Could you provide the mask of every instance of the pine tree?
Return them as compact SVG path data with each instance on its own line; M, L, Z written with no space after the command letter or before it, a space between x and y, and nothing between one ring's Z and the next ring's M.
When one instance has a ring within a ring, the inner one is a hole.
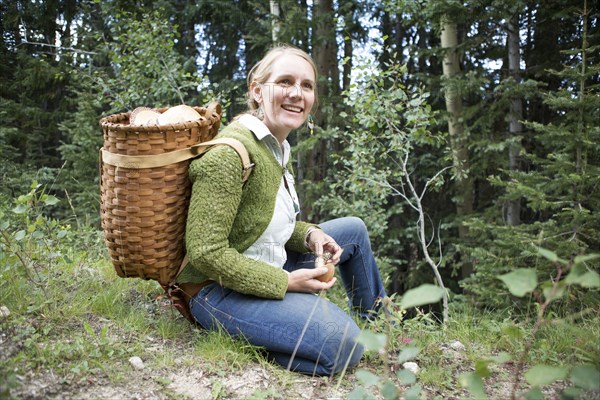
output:
M472 221L471 228L477 233L479 246L472 249L472 254L477 260L477 273L464 284L482 304L504 306L510 298L505 296L495 276L515 268L535 266L541 277L553 276L553 263L538 257L538 247L550 249L565 259L600 250L600 217L597 212L600 206L600 97L598 93L598 64L596 48L589 45L590 10L585 7L580 12L579 48L565 49L562 68L551 71L550 81L560 82L556 90L546 90L540 97L548 111L545 122L526 120L523 125L532 132L524 157L529 167L527 171L510 170L508 183L497 175L490 177L493 183L506 190L505 199L523 198L528 219L518 226L506 226L496 213L496 219L479 218ZM563 13L555 13L553 18L563 23ZM589 268L598 267L590 264Z

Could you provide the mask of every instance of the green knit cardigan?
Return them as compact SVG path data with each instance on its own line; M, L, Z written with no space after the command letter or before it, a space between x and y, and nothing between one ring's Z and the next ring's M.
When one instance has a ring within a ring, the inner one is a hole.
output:
M272 219L278 190L284 170L264 143L257 139L254 134L239 122L233 122L216 136L235 138L244 144L255 167L246 183L242 185L242 163L236 152L228 146L217 146L190 163L189 176L192 183L192 191L186 227L186 249L189 262L176 280L181 283L203 281L210 279L238 292L265 298L282 299L286 293L288 281L287 273L282 269L274 267L264 262L245 257L242 253L252 245L263 233ZM302 253L307 251L304 243L307 230L314 225L297 221L292 236L286 244L287 249Z

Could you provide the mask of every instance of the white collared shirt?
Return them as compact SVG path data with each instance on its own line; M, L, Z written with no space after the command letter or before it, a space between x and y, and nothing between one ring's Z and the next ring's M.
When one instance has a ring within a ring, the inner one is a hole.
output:
M269 149L284 171L277 194L273 216L265 231L243 254L252 259L263 261L275 267L282 268L287 259L285 244L290 238L294 230L296 218L300 208L297 194L295 190L293 175L285 168L290 158L290 145L286 139L280 146L278 141L271 133L266 125L259 119L249 114L245 114L237 118L239 122L252 131L256 138L264 143Z

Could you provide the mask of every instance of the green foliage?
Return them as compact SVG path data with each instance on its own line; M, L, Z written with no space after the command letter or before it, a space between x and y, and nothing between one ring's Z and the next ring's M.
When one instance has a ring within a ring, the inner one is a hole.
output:
M69 99L62 95L71 80L71 72L68 65L60 64L49 55L41 54L36 57L29 56L24 49L19 50L3 55L4 62L9 66L0 78L2 89L0 96L1 117L0 130L0 149L4 158L0 168L1 192L11 197L28 189L29 182L34 178L45 184L53 181L62 163L56 148L62 138L57 126L68 111Z
M121 12L116 15L106 15L113 41L99 44L96 50L108 57L110 67L83 69L73 72L77 78L69 88L73 104L73 111L58 125L66 138L59 149L67 168L61 179L62 186L77 210L86 210L83 216L93 222L98 223L99 184L98 175L98 150L102 145L102 132L97 122L103 114L129 111L139 106L160 107L184 103L201 106L216 96L195 70L191 72L187 70L182 58L176 51L177 28L160 12L146 13L143 18L133 13ZM110 13L112 8L107 4L103 12Z
M9 351L0 358L0 378L10 380L13 374L21 375L47 368L62 376L90 376L105 373L107 360L119 360L143 351L145 345L139 341L121 340L132 335L159 335L166 340L186 332L186 324L172 324L173 313L150 318L140 311L147 310L136 302L136 292L131 290L131 280L117 279L112 267L107 261L103 240L95 229L84 226L73 229L62 221L48 217L48 211L63 201L47 193L39 183L33 181L29 192L16 198L12 206L8 200L0 202L0 301L11 313L10 318L0 317L0 328L3 333L12 332ZM157 285L139 281L137 287L146 289L146 293L156 293Z
M365 369L358 369L355 374L360 385L353 390L347 397L351 399L376 399L374 390L378 390L384 399L399 399L401 393L405 399L421 399L421 386L416 383L416 375L411 371L404 368L397 371L393 380L385 374L379 375ZM368 329L363 330L357 340L364 347L366 352L376 352L383 355L385 364L384 371L391 370L388 364L401 365L416 358L421 351L418 347L404 345L398 354L391 358L394 348L392 338L395 334L389 317L395 305L392 299L385 305L388 309L385 318L388 323L387 334L377 333ZM398 307L402 308L427 304L439 301L441 297L436 286L423 285L422 286L406 293ZM405 390L401 390L397 384L409 386ZM420 300L415 299L423 294Z
M507 286L509 290L514 296L521 297L528 293L532 292L538 285L537 278L535 270L521 268L500 276L498 278Z
M567 368L561 367L557 367L542 365L535 365L528 370L524 375L525 378L530 385L535 386L543 386L551 384L557 380L566 378L568 372Z
M0 238L2 258L5 260L2 272L5 276L4 284L8 285L14 278L10 277L13 274L26 276L32 283L44 288L50 278L47 273L48 267L57 262L69 260L69 256L56 249L56 243L69 234L69 226L60 225L57 220L48 218L45 213L45 209L59 203L59 199L46 193L45 189L37 182L33 182L29 192L16 198L13 210L0 209L0 216L3 220L0 226Z
M597 292L600 287L600 275L596 271L586 268L585 264L590 260L597 259L599 255L578 256L572 260L561 259L555 252L540 247L539 252L540 256L552 262L556 267L557 271L556 276L539 284L535 269L518 269L498 277L507 287L514 296L521 297L533 293L538 301L537 318L530 337L525 340L514 325L508 325L504 331L505 335L511 335L523 343L517 363L512 391L512 399L516 396L519 389L519 383L522 374L531 387L525 395L525 398L543 398L540 388L569 377L573 386L566 389L564 394L567 398L574 394L578 394L583 390L597 390L600 385L597 378L600 374L596 368L585 364L572 367L540 364L534 365L524 372L525 365L536 340L540 340L537 335L541 327L552 322L552 316L548 312L550 304L561 298L571 285L579 285ZM508 356L496 359L478 360L480 368L476 368L475 372L462 375L461 384L469 389L472 394L477 397L487 398L483 389L483 379L489 376L488 364L508 361Z
M65 163L66 167L60 176L61 187L79 216L85 218L87 222L98 223L99 209L99 186L98 151L102 146L103 142L102 133L98 123L102 110L106 106L103 100L99 95L100 88L95 84L93 77L84 72L78 72L79 80L71 89L76 100L75 111L62 121L59 127L65 137L63 144L58 148Z
M439 302L442 298L444 294L444 290L437 286L429 284L424 284L416 288L406 291L401 300L400 305L403 309L406 309Z
M375 251L391 291L402 293L432 279L419 251L413 209L390 188L400 189L403 176L397 168L405 151L410 149L409 170L417 189L450 161L444 137L445 121L432 110L445 109L443 83L460 95L464 106L462 118L472 165L468 176L474 180L475 213L465 221L456 220L455 182L440 175L423 201L428 215L427 235L445 238L433 256L443 258L440 269L455 294L461 277L454 273L466 261L475 267L475 275L463 281L464 295L453 295L453 318L444 334L431 315L414 308L415 319L402 322L405 313L393 313L394 329L383 318L372 325L374 337L365 339L373 349L384 343L392 364L407 337L418 338L422 371L418 378L402 369L395 377L376 370L381 357L370 355L356 397L398 398L397 382L414 386L402 395L413 399L422 387L442 387L454 397L464 397L456 379L459 363L448 367L438 345L452 335L478 346L464 363L476 371L460 380L479 397L490 396L490 380L507 359L483 356L507 351L515 362L526 348L532 329L528 318L549 302L526 361L536 366L523 376L533 387L526 398L539 398L550 378L565 376L573 385L563 393L565 398L585 397L588 390L597 390L599 349L588 333L598 331L598 320L590 311L598 302L599 203L600 101L598 94L598 17L593 12L581 19L581 4L560 0L551 4L513 2L399 1L333 3L337 38L319 38L314 11L302 4L281 2L281 39L309 50L328 42L332 54L344 54L345 65L322 67L331 95L322 97L317 115L322 121L312 138L302 129L291 139L302 154L321 157L315 168L326 169L324 182L301 180L298 191L307 204L321 198L309 217L361 216L369 227ZM142 105L164 106L182 102L197 105L217 96L232 116L243 108L244 74L271 43L269 8L262 2L107 2L2 2L0 6L3 40L0 50L0 183L0 303L8 305L14 315L0 326L15 336L21 350L0 365L0 398L19 381L14 374L43 368L84 376L99 374L115 358L141 349L144 336L157 333L164 339L182 338L196 346L194 357L209 355L215 371L262 358L250 347L243 347L224 336L194 335L191 341L183 324L173 323L173 314L147 313L157 288L150 283L115 279L99 232L87 226L98 219L98 187L97 152L102 142L99 117ZM439 28L442 15L458 23L462 75L442 83ZM520 16L520 29L528 39L521 43L522 81L506 77L506 33L500 27L512 15ZM509 104L515 96L523 99L525 130L518 136L506 135ZM505 204L517 200L522 203L521 226L506 226ZM337 94L336 74L354 80L343 102ZM513 146L521 149L520 168L509 171L506 152ZM399 296L405 308L423 303L418 291ZM470 232L469 240L459 241L456 232L463 222ZM272 391L256 391L255 398L277 397ZM383 33L376 40L366 35L373 27ZM425 293L431 302L440 291L431 287ZM226 396L223 387L214 387L213 396ZM299 177L308 177L311 171L298 169ZM472 304L480 309L464 315ZM173 363L165 354L160 362Z
M15 375L38 374L50 368L58 379L64 379L61 394L81 380L102 382L129 379L130 371L122 365L133 355L141 356L150 368L180 373L200 364L203 376L222 378L245 370L249 363L261 363L264 368L295 382L299 377L269 364L259 349L220 331L189 330L189 326L160 296L161 289L153 282L118 278L107 259L102 241L97 231L85 227L69 228L63 221L50 219L46 213L64 201L46 193L41 185L34 183L29 191L11 203L9 199L0 203L3 236L8 235L12 247L0 240L0 255L4 261L0 275L0 305L5 305L12 311L9 320L0 320L0 329L12 333L10 340L19 346L0 357L0 376L4 385L0 390L22 385ZM455 383L459 372L473 365L478 372L493 371L493 367L507 361L504 356L488 357L481 361L448 358L439 346L451 338L458 338L472 348L473 358L481 358L481 354L495 354L504 347L514 353L521 349L520 343L529 335L530 327L523 323L503 326L501 314L472 314L456 308L447 330L443 332L430 315L419 313L417 318L402 321L402 313L391 303L392 314L401 316L391 326L386 315L369 324L360 339L369 350L358 371L345 371L347 379L338 378L349 398L419 398L432 388L451 397L464 397ZM531 353L535 362L548 366L578 364L582 367L569 368L569 378L581 393L594 389L595 370L591 366L599 361L600 349L588 332L598 330L598 321L590 320L586 323L555 324L539 332L541 346ZM407 361L417 361L422 370L418 375L397 366ZM222 397L230 394L226 385L212 387L213 393ZM16 255L17 251L23 255L34 279L30 279ZM317 380L322 391L334 388L335 381ZM278 397L265 391L255 391L254 398ZM47 260L49 245L58 256ZM332 301L344 303L341 291ZM545 252L551 259L560 260L555 254ZM582 257L579 262L588 262L590 257Z
M594 76L596 67L588 64L584 55L591 52L584 45L581 49L573 52L578 54L577 62L566 66L559 72L553 71L554 76L561 78L561 88L541 94L544 103L555 115L560 116L556 123L524 122L532 133L531 142L523 155L528 165L527 171L506 171L510 178L506 180L495 174L489 176L489 183L504 189L504 194L498 198L499 202L520 199L526 208L525 216L529 219L519 226L506 226L498 208L466 222L473 236L472 244L464 248L475 259L476 274L461 283L479 304L504 308L516 299L503 296L503 288L494 282L496 274L523 268L530 269L529 275L546 276L553 272L555 260L538 259L535 249L539 247L555 249L558 254L580 255L598 250L600 218L594 211L600 207L598 179L600 175L600 129L598 89L585 83ZM596 260L590 259L585 264L590 268L597 264ZM592 296L591 301L598 296Z
M353 390L348 396L349 399L375 399L373 390L376 389L380 392L384 399L398 399L401 391L391 379L385 377L364 369L358 369L355 374L360 385ZM387 339L385 335L374 333L364 329L358 339L359 343L363 345L367 351L382 352L386 352L386 347ZM419 399L421 389L419 385L415 384L416 380L415 375L408 370L402 369L395 374L400 383L410 386L403 393L404 399ZM401 364L414 359L419 354L419 349L412 347L408 347L403 349L397 358L397 363Z
M411 179L419 191L428 189L433 193L444 186L443 176L439 173L440 165L430 156L422 156L429 151L437 152L444 142L443 135L434 134L429 129L433 121L433 113L427 103L427 93L414 89L407 89L403 82L406 72L405 66L394 64L381 66L366 61L358 70L357 81L345 95L345 102L349 112L341 114L348 119L346 130L333 132L335 140L343 143L343 150L334 156L335 171L331 181L324 185L330 189L317 203L320 208L327 211L331 216L354 215L361 217L369 228L372 239L378 244L373 248L379 257L388 261L398 274L410 273L401 286L403 290L431 280L430 271L419 272L418 268L425 265L420 257L407 260L405 254L413 256L419 243L414 223L418 218L409 199L412 195L402 179ZM407 172L412 176L406 177L402 167L403 163L407 163ZM428 225L428 235L438 234ZM426 183L435 174L436 179ZM427 200L423 200L428 211Z
M132 15L123 12L116 24L112 25L114 40L108 52L113 68L114 78L107 82L103 82L103 104L111 104L111 111L130 110L141 105L157 107L184 103L190 96L201 98L195 100L201 105L204 99L210 97L208 93L197 94L197 89L202 82L197 75L186 72L183 68L183 61L174 48L176 33L172 24L158 12L153 12L138 20Z

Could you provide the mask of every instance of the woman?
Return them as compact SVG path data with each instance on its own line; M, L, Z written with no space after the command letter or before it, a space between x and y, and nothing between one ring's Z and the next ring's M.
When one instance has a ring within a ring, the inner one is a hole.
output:
M227 146L216 147L191 163L189 173L193 185L186 231L186 245L189 263L178 279L179 283L202 282L202 287L190 300L190 309L195 320L206 329L222 328L234 336L242 335L250 343L265 348L270 358L288 369L309 374L330 375L357 364L364 350L355 340L361 331L352 318L336 306L314 294L334 286L336 277L325 283L315 279L326 272L326 267L314 268L314 257L327 251L333 254L330 263L339 264L339 271L352 305L364 319L374 310L385 293L364 224L357 218L342 218L316 225L295 220L300 207L289 168L290 146L286 139L292 130L301 126L307 119L316 100L316 67L310 56L301 50L287 46L272 48L250 72L248 78L249 109L219 133L218 137L233 137L244 144L255 166L248 181L241 185L242 166L238 155Z

